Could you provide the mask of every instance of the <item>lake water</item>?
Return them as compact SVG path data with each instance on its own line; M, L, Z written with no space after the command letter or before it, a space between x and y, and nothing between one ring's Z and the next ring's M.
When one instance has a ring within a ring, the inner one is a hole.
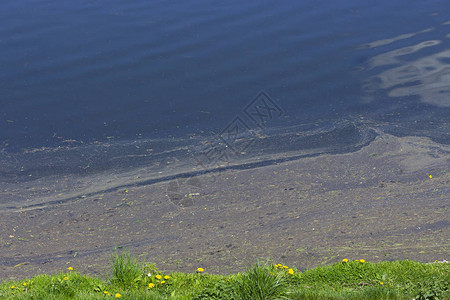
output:
M206 1L100 1L7 0L0 3L0 167L1 207L16 207L38 198L47 201L60 192L73 196L131 184L141 184L229 166L248 167L319 153L351 151L369 143L379 129L392 134L427 136L440 143L450 144L450 3L446 0L414 1ZM38 190L43 185L49 189Z

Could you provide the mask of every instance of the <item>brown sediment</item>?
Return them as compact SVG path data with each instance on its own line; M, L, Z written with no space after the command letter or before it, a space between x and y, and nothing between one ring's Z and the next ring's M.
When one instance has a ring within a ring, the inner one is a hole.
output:
M356 152L305 158L247 170L232 170L196 176L202 187L195 189L182 187L186 179L179 179L178 194L192 201L193 205L181 208L167 197L169 181L125 189L113 190L69 201L15 210L0 211L0 280L29 277L36 274L65 271L69 265L85 273L103 274L110 254L116 246L127 249L166 270L194 272L199 266L212 273L226 273L244 270L247 264L252 263L258 258L270 257L275 261L302 269L339 261L345 258L372 261L411 259L425 262L450 259L450 147L434 143L427 138L411 137L400 138L382 133L369 145Z

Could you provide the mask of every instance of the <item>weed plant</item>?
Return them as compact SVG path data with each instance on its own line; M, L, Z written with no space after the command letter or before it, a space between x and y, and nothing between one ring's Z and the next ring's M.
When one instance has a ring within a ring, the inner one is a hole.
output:
M288 288L286 276L285 272L281 272L272 264L257 262L254 266L250 267L246 273L236 277L233 283L234 289L241 299L248 300L280 299L285 296Z
M111 269L111 283L118 286L122 288L126 288L135 286L141 282L142 277L144 270L144 263L141 263L134 257L128 252L122 252L120 253L116 250L115 254L112 254L109 260Z

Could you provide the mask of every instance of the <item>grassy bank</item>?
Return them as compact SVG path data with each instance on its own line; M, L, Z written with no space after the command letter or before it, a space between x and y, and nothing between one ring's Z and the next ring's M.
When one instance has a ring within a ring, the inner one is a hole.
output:
M302 272L288 266L260 261L248 268L247 272L229 275L212 275L200 267L191 273L167 273L160 270L154 265L140 262L126 252L113 254L110 260L110 270L103 280L79 274L73 266L56 275L40 275L27 280L3 282L0 286L0 299L106 299L110 298L133 299L414 299L450 299L450 264L439 262L427 264L411 261L402 261L373 263L362 260L345 260L330 266L322 266Z

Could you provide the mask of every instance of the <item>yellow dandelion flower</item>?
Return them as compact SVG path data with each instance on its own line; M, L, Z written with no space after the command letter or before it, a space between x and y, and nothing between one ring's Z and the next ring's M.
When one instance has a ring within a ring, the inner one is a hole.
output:
M13 285L12 284L11 289L14 289L16 287Z
M349 261L349 260L345 258L341 261L345 263Z
M429 178L432 179L432 175L429 175Z
M154 284L153 283L149 283L148 287L151 288L155 287L154 286Z
M278 269L279 268L282 268L282 264L277 264Z
M163 279L167 280L171 278L171 277L167 275L163 277L165 278Z
M288 266L283 266L284 269L288 269Z
M164 284L165 283L164 279L162 282L161 280L161 284Z
M198 267L197 272L200 273L204 272L204 269L203 268L199 268Z
M115 298L120 298L121 296L121 294L120 293L116 293L115 296Z
M288 269L288 273L292 275L294 274L294 270L291 268L292 269Z
M23 286L26 286L28 284L25 282L24 281Z
M67 269L70 271L74 270L73 269L73 267L68 267Z
M108 291L104 291L104 294L108 294L109 292Z
M383 282L380 282L380 285L383 285Z
M162 279L162 276L158 274L159 275L157 275L154 277L158 280Z
M69 277L65 276L67 277L62 278L65 280L69 280Z
M366 261L363 259L361 259L360 262L363 263Z

